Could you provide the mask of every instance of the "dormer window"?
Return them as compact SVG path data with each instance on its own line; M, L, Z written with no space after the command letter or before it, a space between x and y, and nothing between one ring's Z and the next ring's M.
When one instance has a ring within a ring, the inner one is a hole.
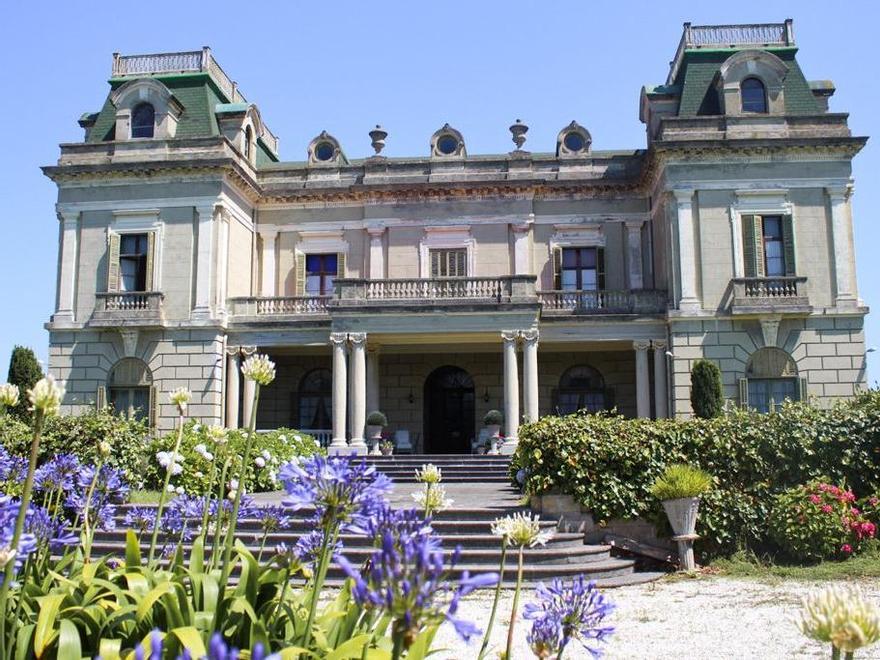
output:
M745 113L761 113L765 114L768 112L766 91L763 83L759 79L752 77L742 80L741 87L742 111Z
M318 161L327 162L334 158L335 152L334 146L329 142L319 142L315 148L315 157Z
M154 137L155 123L155 111L153 106L148 103L141 103L134 108L131 115L131 138L150 138Z

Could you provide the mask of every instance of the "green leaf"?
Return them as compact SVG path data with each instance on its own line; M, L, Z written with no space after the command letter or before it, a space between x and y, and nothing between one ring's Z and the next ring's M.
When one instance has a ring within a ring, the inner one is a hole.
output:
M204 573L204 536L200 535L194 541L191 549L188 569L190 574L200 574Z
M407 653L407 660L423 660L428 654L439 626L435 624L430 626L417 636Z
M136 617L138 623L142 622L145 617L150 613L155 603L163 596L174 592L174 587L172 583L167 581L160 584L150 591L143 599L139 605L137 610Z
M120 657L122 640L120 639L113 639L101 638L99 645L99 652L98 654L102 660L119 660Z
M177 638L183 648L189 650L193 657L200 658L207 654L204 643L198 630L193 627L188 626L175 628L168 633Z
M81 660L82 656L82 648L79 633L73 622L69 620L62 619L60 623L60 628L57 655L57 660ZM101 660L108 660L103 655Z
M348 660L352 658L359 658L362 656L364 647L370 642L372 635L367 633L363 633L348 640L326 655L324 656L324 660Z
M33 655L32 638L35 627L34 623L19 628L16 635L16 653L15 660L25 660Z
M126 533L126 550L125 554L126 558L126 568L130 569L139 568L141 567L141 551L139 541L137 536L133 530L128 530Z
M64 600L64 594L53 594L36 599L39 601L39 610L34 637L34 652L37 657L42 657L47 648L54 638L57 632L54 627L62 601Z

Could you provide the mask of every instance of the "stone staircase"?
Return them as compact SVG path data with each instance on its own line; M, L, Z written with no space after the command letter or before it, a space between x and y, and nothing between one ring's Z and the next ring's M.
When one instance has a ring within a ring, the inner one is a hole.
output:
M454 573L497 571L500 559L499 539L490 532L495 519L516 511L525 510L520 501L520 493L507 482L508 457L418 455L414 456L372 457L367 459L396 483L391 502L393 507L414 508L411 493L423 487L415 482L415 470L426 462L441 466L444 487L454 502L453 507L434 516L432 526L443 541L443 547L449 553L459 544L463 549ZM636 572L634 559L613 557L611 545L586 545L583 534L557 531L545 546L525 550L524 577L530 583L583 574L603 587L614 587L651 581L663 574L655 572ZM264 558L280 543L294 545L300 536L313 530L308 521L310 511L291 512L292 522L288 529L270 534L267 539ZM97 532L93 549L94 555L109 554L124 556L124 532L120 526L117 531ZM341 538L347 558L356 564L368 558L373 548L373 540L362 536L346 535ZM257 555L262 537L257 520L242 520L238 527L238 537ZM516 554L509 552L504 583L512 587L515 578ZM339 584L344 579L341 570L333 564L328 575L331 584ZM280 502L282 494L262 494L257 496L259 502ZM541 527L556 530L558 520L541 518ZM124 517L125 507L120 507L119 518ZM142 538L143 546L150 541Z

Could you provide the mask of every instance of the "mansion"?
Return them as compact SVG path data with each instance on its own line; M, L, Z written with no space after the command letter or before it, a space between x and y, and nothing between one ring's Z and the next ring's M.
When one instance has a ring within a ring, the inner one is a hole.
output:
M851 161L868 139L851 135L845 114L829 110L832 82L807 80L798 63L792 21L776 24L701 26L686 24L664 82L641 88L638 112L646 130L646 144L624 150L594 151L587 121L561 126L555 144L528 144L526 123L511 124L512 150L498 154L470 154L466 136L449 123L437 128L425 153L400 158L383 154L387 132L379 126L368 132L374 155L357 160L327 131L302 147L303 161L280 160L277 136L209 51L113 56L109 93L98 111L81 115L82 142L62 144L59 161L43 170L58 186L59 251L56 308L49 322L51 374L67 383L66 411L106 405L147 417L160 432L172 429L177 415L167 393L183 385L193 392L190 414L205 423L241 426L249 419L251 394L237 367L256 350L276 361L278 378L261 393L258 428L300 428L335 446L361 446L368 412L382 410L390 432L423 453L467 453L489 409L503 410L507 450L515 444L519 423L549 414L617 408L623 415L658 418L690 415L690 368L697 358L718 363L729 403L767 411L787 398L827 405L865 386L864 305L859 297L854 262Z

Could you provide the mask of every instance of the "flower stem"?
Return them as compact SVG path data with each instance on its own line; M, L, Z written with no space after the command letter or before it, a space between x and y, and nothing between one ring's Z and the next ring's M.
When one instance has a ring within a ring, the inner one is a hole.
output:
M83 516L83 528L85 539L83 540L84 558L84 563L90 563L90 558L93 534L90 523L89 517L92 497L104 463L103 459L96 465L95 474L86 493Z
M832 660L840 660L840 649L836 646L832 644Z
M514 635L514 631L517 615L519 598L521 587L523 571L524 551L524 546L519 546L517 577L510 620L508 632L506 651L505 658L510 659L511 657Z
M151 542L148 555L148 565L152 564L154 556L163 511L167 497L168 488L172 474L173 467L176 463L179 449L182 441L184 429L184 417L181 412L178 419L178 435L172 454L171 461L166 471L166 475L163 483L163 487L159 495L159 499L156 516L156 521L151 538Z
M207 529L209 514L209 506L213 488L214 480L216 476L216 466L217 456L215 456L211 466L211 470L207 487L206 487L204 496L202 518L200 533L206 544L207 540Z
M477 660L482 660L488 649L491 632L493 627L500 598L505 569L507 548L507 540L506 537L501 540L501 556L499 570L499 578L496 586L492 608L479 654Z
M230 462L230 458L226 458L224 462L222 471L218 488L216 518L214 526L211 554L210 569L212 570L216 567L219 560L219 545L222 532L223 509L222 504L224 501L224 493L227 475Z
M329 557L330 549L335 546L338 533L338 525L335 521L331 521L324 533L320 556L310 598L309 613L306 626L304 640L302 644L303 648L308 648L311 638L311 631L316 612L318 600L329 566Z

